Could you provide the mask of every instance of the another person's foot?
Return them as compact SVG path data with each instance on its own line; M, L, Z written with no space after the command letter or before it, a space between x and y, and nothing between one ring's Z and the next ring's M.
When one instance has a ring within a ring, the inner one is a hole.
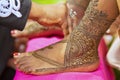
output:
M61 35L59 36L64 35L62 33L62 29L60 27L56 26L45 26L41 25L37 22L32 20L28 20L26 25L23 31L16 30L12 30L11 33L12 36L16 38L26 37L27 38L37 37L41 37L45 36L43 37L47 36L54 35L52 34Z

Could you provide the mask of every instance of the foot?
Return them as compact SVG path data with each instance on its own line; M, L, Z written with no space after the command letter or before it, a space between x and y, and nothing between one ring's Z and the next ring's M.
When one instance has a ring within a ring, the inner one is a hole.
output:
M98 51L97 51L100 40L101 39L103 35L112 23L113 21L113 19L115 19L117 15L117 8L115 5L115 0L89 0L91 1L86 11L86 13L82 19L79 25L74 29L70 35L70 37L66 43L63 41L61 41L65 43L61 43L61 42L54 44L51 48L51 46L44 48L44 49L29 53L18 56L15 57L17 57L15 62L17 66L17 68L26 73L34 74L39 75L44 74L48 74L62 72L79 71L77 72L84 71L93 71L97 69L99 65L99 62ZM110 11L109 8L112 9L112 7L114 11ZM55 48L52 47L56 46L55 47ZM81 0L76 0L79 1Z
M78 46L75 45L70 49L74 51L70 51L72 52L76 51L75 52L74 54L70 54L68 49L67 51L66 48L67 45L67 49L72 45L69 45L67 41L67 40L64 39L64 40L50 46L43 49L38 50L33 52L30 52L28 53L15 56L16 59L15 62L16 65L19 70L29 74L33 74L37 75L46 74L56 73L63 72L68 72L75 71L80 72L87 71L85 72L92 71L93 71L97 69L99 65L99 59L97 55L97 44L95 40L83 35L80 29L80 33L81 37L74 37L69 39L68 41L70 41L74 39L78 40L76 41L81 41L80 45ZM73 47L81 47L77 50L74 50L75 48ZM74 34L80 35L77 32ZM88 40L90 41L85 41ZM88 47L89 46L91 47Z
M79 65L75 64L77 65L68 66L66 62L69 60L65 61L65 51L67 43L67 40L65 39L61 41L49 46L39 50L33 52L23 53L19 55L18 54L14 56L15 58L15 63L18 69L23 72L29 74L40 75L45 74L58 73L62 72L77 71L77 72L82 71L93 71L97 69L99 64L99 60L96 60L92 63L87 63L83 60L85 59L81 60L86 63L82 65L82 64ZM88 61L90 56L88 56L88 60L85 61ZM77 63L77 61L73 62L76 63ZM76 56L77 58L77 55ZM82 55L81 56L82 58Z
M14 55L15 59L15 64L16 64L18 69L21 71L26 72L24 73L35 74L45 74L46 72L46 71L44 72L45 69L50 68L50 69L54 68L63 67L64 65L64 55L67 42L66 40L63 40L59 42L52 45L48 46L44 48L33 52L23 53L19 55L14 54L16 55ZM47 73L49 73L48 71ZM30 64L31 63L33 64Z
M42 5L35 3L34 4L33 2L32 7L30 14L29 19L32 19L28 21L26 27L25 25L25 29L22 31L16 30L12 30L11 33L13 37L38 37L38 36L40 37L45 36L58 35L63 36L63 34L66 35L69 33L67 25L67 8L65 3L54 4L46 5ZM32 20L34 21L31 21Z
M24 30L22 31L17 30L13 30L11 31L11 35L16 38L26 37L27 38L40 37L45 36L49 36L53 34L60 35L60 36L64 34L62 34L62 29L60 27L56 26L48 26L50 27L46 26L48 27L39 24L38 22L32 20L28 20Z

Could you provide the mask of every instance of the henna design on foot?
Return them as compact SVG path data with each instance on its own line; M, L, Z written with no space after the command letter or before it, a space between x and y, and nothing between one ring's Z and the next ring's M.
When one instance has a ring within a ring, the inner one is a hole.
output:
M85 13L85 15L78 26L74 29L70 36L70 39L69 39L66 51L65 58L65 65L69 67L70 66L75 66L79 67L85 64L92 64L99 60L98 55L98 50L97 52L99 42L100 42L101 37L102 37L105 32L109 27L113 21L113 19L108 19L107 13L104 12L99 10L95 9L98 5L99 0L91 0L91 1Z
M92 71L97 69L99 65L99 62L98 51L97 51L100 40L106 31L112 23L114 19L110 18L108 13L104 12L104 10L101 10L97 9L97 8L99 4L98 4L100 0L91 0L91 1L85 13L85 14L80 23L73 31L70 35L70 36L65 44L61 44L66 46L61 46L59 49L59 51L63 49L64 48L65 49L65 53L60 52L60 54L57 54L57 58L56 56L50 56L52 55L52 51L47 53L50 53L48 54L44 54L40 51L36 51L39 53L35 53L30 57L36 58L33 60L37 59L39 61L43 61L43 63L48 65L49 63L49 66L44 66L40 65L40 66L36 68L38 69L34 69L34 65L33 68L34 70L30 72L30 74L34 74L39 75L44 74L48 74L61 72L78 71ZM56 59L60 57L61 55L64 59L63 63ZM47 50L45 49L42 51L52 50L56 48L48 48L47 46ZM23 63L22 62L21 58L19 62ZM23 60L25 56L27 58L25 55L23 58ZM27 65L31 66L30 64ZM57 44L57 43L55 44L56 46ZM66 45L66 43L67 44L67 48ZM56 47L54 45L52 46ZM53 54L56 55L56 54L57 53ZM63 64L58 64L61 63ZM108 5L107 7L109 7ZM62 49L60 49L61 47ZM27 62L29 62L28 60ZM52 64L54 65L51 65Z

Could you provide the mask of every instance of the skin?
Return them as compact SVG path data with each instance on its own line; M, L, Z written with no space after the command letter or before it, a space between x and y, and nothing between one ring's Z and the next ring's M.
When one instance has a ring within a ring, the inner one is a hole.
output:
M46 5L42 5L32 2L32 5L31 10L29 15L29 19L32 19L35 23L33 23L34 25L36 22L39 23L39 27L31 27L27 25L26 25L24 30L23 31L13 30L11 32L12 36L15 37L22 37L20 36L30 37L30 35L33 36L30 34L37 34L39 33L39 35L43 35L44 32L46 35L45 31L46 32L47 30L47 35L49 33L50 35L52 31L53 32L52 34L58 31L62 33L63 30L63 34L66 35L67 35L69 31L68 32L67 25L67 8L65 3L52 4ZM32 33L30 30L29 32L29 29L33 29ZM29 24L29 20L27 23ZM42 29L45 28L44 30ZM28 28L28 32L27 30ZM38 30L39 28L39 31Z
M86 11L84 16L81 21L80 21L78 26L74 28L69 37L64 39L63 41L49 46L42 49L17 56L15 56L16 58L15 64L16 64L18 69L28 74L32 74L39 75L55 73L64 72L74 71L81 72L86 71L84 72L92 71L96 70L98 68L99 64L99 59L97 50L100 40L106 31L110 26L114 20L118 15L118 11L117 7L116 2L115 0L91 0L89 5ZM75 3L79 3L75 1L79 1L81 2L83 0L74 0ZM76 4L77 6L78 8L78 4ZM82 6L81 4L80 7ZM67 1L69 2L69 0ZM73 0L70 0L71 1ZM89 1L88 2L89 4Z
M109 29L108 34L115 35L117 31L119 35L120 23L120 14L112 24Z
M120 1L118 0L117 1L117 2L119 10L120 12Z
M54 25L52 26L47 27L49 26L44 26L40 24L36 21L32 20L29 19L27 22L27 23L23 31L15 30L11 31L12 35L12 37L19 38L26 37L24 38L29 38L42 37L49 36L55 34L61 36L63 36L62 29L59 27Z
M36 3L33 2L32 5L32 7L29 18L35 20L39 23L45 26L49 26L53 25L61 27L63 30L64 35L67 35L68 34L67 23L67 8L65 3L54 4L46 5L40 5ZM41 12L38 12L39 11ZM35 13L36 12L38 13Z
M120 1L118 0L117 1L118 7L119 9L119 13L120 11ZM120 38L120 25L118 28L118 34ZM120 20L120 16L119 14L119 18ZM119 23L120 23L120 22L119 21Z
M68 2L68 4L63 3L47 5L41 5L33 2L32 5L31 11L29 17L30 20L28 20L24 30L22 31L16 30L12 30L11 32L12 36L17 38L18 37L26 37L30 38L36 36L42 37L43 36L49 36L49 34L56 34L61 36L62 33L65 37L66 36L70 33L71 33L71 32L76 25L78 25L79 21L80 21L84 14L84 12L86 9L85 5L86 6L89 4L87 3L89 0L87 2L83 1L82 2L84 3L84 7L83 4L78 4L81 5L79 9L76 5L77 4L71 4L71 1ZM76 17L71 18L68 13L70 12L70 8L77 12L77 14L80 14L75 16ZM36 23L40 25L38 25L36 27ZM29 30L33 29L32 30L32 31ZM55 11L58 10L60 11ZM52 12L47 12L50 11ZM56 15L58 16L53 16ZM67 8L68 6L68 10ZM31 20L32 18L32 22ZM38 12L39 11L41 12ZM74 24L71 24L72 23Z

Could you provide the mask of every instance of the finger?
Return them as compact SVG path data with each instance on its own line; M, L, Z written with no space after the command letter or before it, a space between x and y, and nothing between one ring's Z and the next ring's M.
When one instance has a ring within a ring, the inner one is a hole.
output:
M72 24L72 20L69 15L67 19L68 19L68 27L69 33L71 33L73 28Z
M74 27L77 26L77 18L76 15L77 15L76 11L74 11L73 9L70 9L70 12L69 12L69 18L68 18L69 20L68 20L70 23L69 24L71 23L71 26L69 26L69 31L70 31L70 33L71 33ZM70 21L71 21L71 22Z
M78 21L76 16L74 16L73 19L73 28L72 31L77 25Z
M63 30L64 37L68 35L69 33L68 26L67 25L67 21L65 21L62 26L62 30Z

